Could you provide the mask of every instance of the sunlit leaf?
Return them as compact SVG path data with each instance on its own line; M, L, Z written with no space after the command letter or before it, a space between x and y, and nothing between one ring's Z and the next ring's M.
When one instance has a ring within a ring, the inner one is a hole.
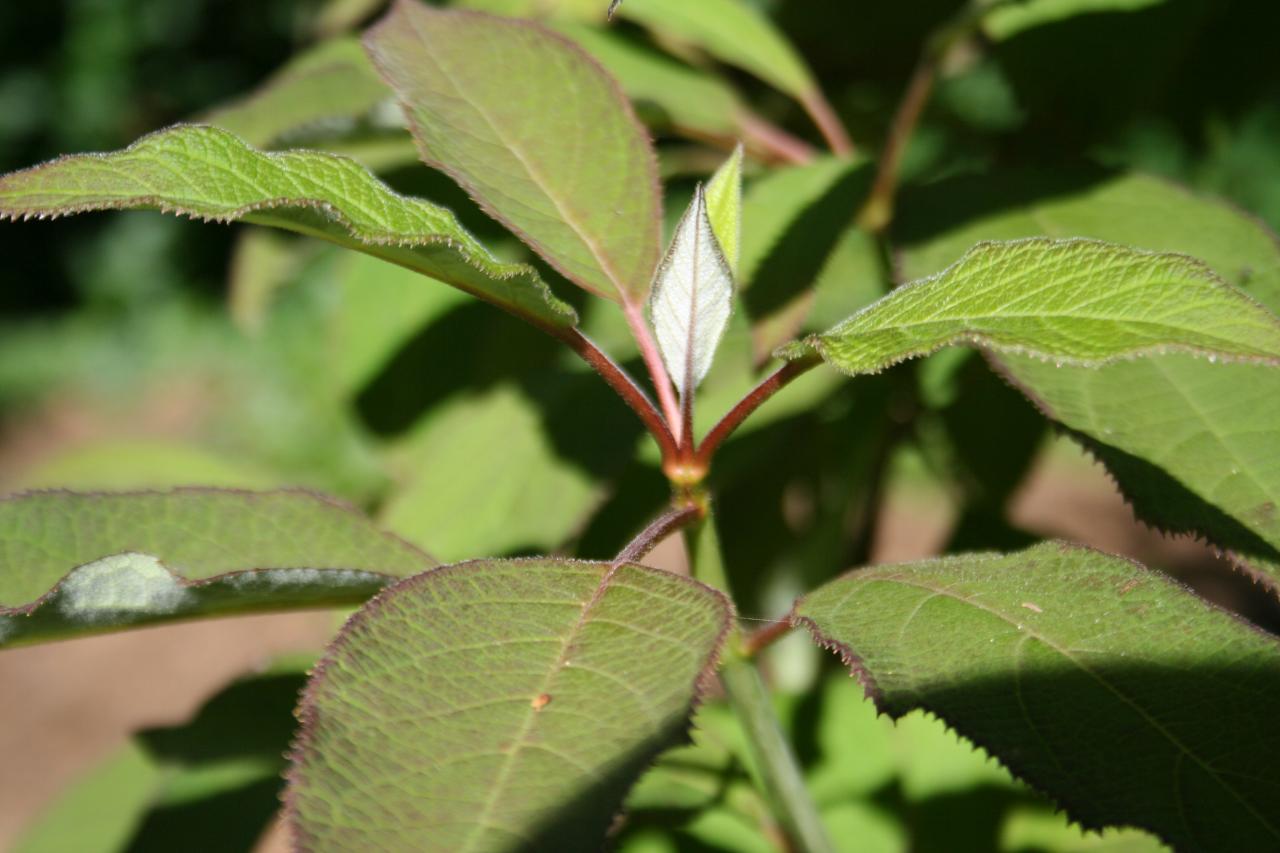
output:
M799 600L792 617L845 659L881 710L897 718L918 707L935 713L1065 807L1069 815L1089 828L1128 824L1151 829L1179 850L1266 849L1280 843L1280 820L1273 809L1280 776L1275 759L1280 742L1272 722L1280 712L1280 641L1201 601L1178 584L1126 560L1060 543L1046 543L1013 555L977 555L859 569Z
M366 37L366 45L380 72L400 97L424 159L452 176L493 216L510 227L570 280L597 294L636 305L646 296L659 251L659 197L652 146L617 84L583 50L565 38L529 22L430 7L410 0L402 0Z
M705 194L708 218L732 273L737 274L741 252L743 215L742 208L742 182L743 148L740 144L706 185Z
M211 127L179 126L147 136L121 152L66 157L0 178L0 219L58 216L86 211L131 208L155 209L212 221L241 220L311 235L388 260L452 285L541 325L554 329L575 323L574 311L555 298L530 266L500 263L460 226L451 212L427 202L395 194L352 160L318 152L259 153L228 132Z
M659 348L669 373L683 398L689 397L708 372L732 310L733 277L710 220L704 191L699 187L692 202L677 227L670 247L656 275L650 308Z
M900 288L829 331L784 348L779 354L792 359L816 354L847 374L874 373L906 359L931 353L947 345L970 344L1078 365L1095 365L1124 357L1178 350L1234 360L1280 363L1280 321L1269 311L1217 277L1207 266L1186 256L1156 254L1090 240L1032 240L980 244L943 272Z
M321 662L302 703L303 730L294 751L288 807L301 850L408 849L427 851L497 850L515 846L569 851L598 849L624 793L657 752L679 736L729 626L730 606L720 594L683 577L636 566L538 560L467 563L426 572L388 590L352 619Z
M182 489L166 492L101 493L35 492L0 500L0 645L13 645L196 616L341 605L362 602L393 579L436 564L434 560L407 543L381 531L346 506L300 491L259 492Z
M1004 354L998 362L1046 415L1060 422L1106 465L1142 520L1159 528L1204 536L1271 588L1280 588L1280 459L1280 371L1261 365L1217 364L1179 354L1107 365L1095 370L1049 367L1033 360ZM1227 205L1195 196L1167 182L1140 176L1121 176L1073 186L1018 173L1018 186L1039 188L1042 197L1007 199L1006 181L943 183L936 197L922 195L904 208L907 248L902 257L910 275L924 275L943 267L976 239L1071 234L1116 240L1158 251L1185 251L1205 260L1218 274L1274 311L1280 310L1280 245L1264 226ZM964 224L936 230L938 221Z

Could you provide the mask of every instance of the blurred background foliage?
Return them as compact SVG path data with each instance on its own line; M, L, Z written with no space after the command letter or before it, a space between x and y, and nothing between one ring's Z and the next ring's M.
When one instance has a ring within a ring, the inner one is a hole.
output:
M657 459L628 410L548 338L485 306L382 263L295 239L140 212L3 225L0 300L0 492L32 487L129 488L196 482L246 486L305 485L346 497L444 560L549 551L611 557L667 498ZM741 136L749 156L743 254L744 301L702 396L702 429L753 382L772 348L804 328L824 327L870 301L922 261L902 254L973 218L1088 191L1132 171L1178 182L1280 228L1280 5L1268 0L1034 0L1004 5L944 53L936 88L905 154L901 203L886 242L853 226L900 98L932 36L966 12L961 0L725 0L767 16L765 36L731 21L685 19L676 0L625 0L620 21L605 29L602 0L465 0L454 5L545 18L617 73L658 141L670 219ZM0 172L71 152L120 148L146 132L183 120L214 120L264 147L316 146L357 156L396 188L448 205L499 256L528 255L448 180L420 166L395 111L348 36L380 11L378 0L51 0L0 4ZM956 351L851 384L818 370L787 390L727 445L713 475L742 612L766 617L833 573L874 557L923 555L944 548L1010 548L1040 535L1081 530L1022 523L1008 509L1035 465L1087 466L1020 397L969 354ZM802 642L783 642L770 659L787 718L818 722L795 729L826 815L856 850L1147 850L1153 843L1137 834L1085 838L1004 772L922 717L896 728L873 718L848 681ZM711 703L696 747L668 757L636 792L627 850L769 850L731 722ZM1275 605L1238 581L1207 550L1162 548L1138 541L1139 555L1274 629ZM184 764L180 750L156 751L154 732L101 773L133 775L137 814L153 808L152 818L101 833L141 850L184 823L156 817L156 762ZM634 369L639 365L615 310L557 286L584 313L587 332ZM816 78L858 151L846 160L827 157L805 93ZM275 796L276 765L264 758L253 773L206 776ZM261 683L279 715L278 679L230 687L240 708ZM839 776L834 755L846 753L868 778Z

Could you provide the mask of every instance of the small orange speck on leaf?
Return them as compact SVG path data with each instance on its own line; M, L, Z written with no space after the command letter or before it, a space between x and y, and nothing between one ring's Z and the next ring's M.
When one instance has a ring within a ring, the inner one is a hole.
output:
M548 705L552 700L551 694L543 693L534 698L531 703L531 707L536 711L540 711Z

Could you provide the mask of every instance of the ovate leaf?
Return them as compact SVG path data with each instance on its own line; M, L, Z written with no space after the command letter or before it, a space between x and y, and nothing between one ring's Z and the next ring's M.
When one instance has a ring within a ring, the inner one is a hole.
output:
M50 217L93 210L148 208L214 221L242 220L311 235L391 261L452 285L547 328L561 328L577 322L572 309L555 298L530 266L499 263L442 207L394 193L352 160L318 152L260 153L226 131L210 127L179 126L147 136L121 152L66 157L0 178L0 218Z
M732 273L736 276L741 253L742 233L742 186L743 148L740 144L730 157L718 170L707 185L705 192L708 217Z
M1280 371L1263 365L1218 364L1178 354L1112 364L1095 369L1049 367L1031 359L1002 354L998 365L1039 407L1104 462L1141 519L1164 530L1193 533L1228 551L1238 565L1273 588L1280 588L1280 441ZM904 209L907 248L902 257L910 275L923 275L944 267L976 239L1073 234L1118 241L1157 251L1184 251L1204 260L1221 276L1274 311L1280 310L1280 243L1263 225L1224 203L1197 196L1165 181L1126 174L1085 184L1020 173L1004 179L962 184L943 182L936 197L922 194ZM1041 192L1040 198L1011 198L1008 186L1016 181L1019 195L1032 186ZM936 220L965 224L932 233Z
M13 645L196 616L361 603L392 579L435 565L435 561L407 543L383 532L348 507L303 491L256 492L206 489L180 489L175 491L91 494L55 491L24 494L0 501L0 645Z
M846 659L881 710L897 718L918 707L936 714L1055 799L1088 828L1128 824L1150 829L1181 851L1269 849L1280 844L1280 820L1274 807L1280 786L1280 737L1273 723L1280 710L1280 641L1195 597L1174 582L1123 559L1060 543L1045 543L1014 555L976 555L858 570L799 600L792 619Z
M709 218L705 193L699 186L692 202L678 225L670 247L656 275L650 307L659 348L670 375L683 398L688 399L709 370L717 347L727 325L732 308L733 277Z
M460 11L436 9L411 0L402 0L366 37L366 46L381 73L401 99L424 160L455 178L489 213L512 229L569 279L598 295L638 304L646 294L659 252L659 201L656 166L650 142L617 84L581 49L563 37L528 22Z
M960 342L1079 365L1095 365L1119 358L1177 350L1241 361L1280 362L1280 321L1268 310L1217 277L1206 265L1185 256L1155 254L1091 240L1033 240L980 244L943 272L900 288L828 331L782 349L779 354L792 360L815 353L848 375L877 372L897 363Z
M482 561L426 572L388 590L350 620L321 663L301 703L303 730L293 753L288 810L301 849L312 851L392 849L453 852L522 849L597 850L625 792L659 750L679 736L730 623L730 605L719 593L686 578L641 567L538 559L512 562Z

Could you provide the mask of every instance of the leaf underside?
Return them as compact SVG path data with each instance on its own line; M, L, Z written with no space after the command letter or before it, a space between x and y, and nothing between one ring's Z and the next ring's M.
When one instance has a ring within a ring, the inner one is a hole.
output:
M733 294L733 277L709 218L704 190L699 186L692 202L677 227L667 254L657 271L650 308L658 345L667 369L683 399L687 401L709 370L731 314Z
M240 220L318 237L387 260L459 288L547 328L563 328L577 323L573 309L556 299L530 266L497 262L443 207L396 194L351 159L314 151L260 153L224 129L191 125L170 128L145 137L120 152L69 156L0 178L0 218L44 218L95 210L152 209L221 223Z
M1173 582L1126 560L1052 541L1012 555L969 555L910 564L871 567L849 574L801 599L792 620L809 628L819 643L838 651L857 674L880 709L897 718L918 707L933 712L1059 802L1084 826L1137 825L1155 832L1182 851L1270 849L1280 844L1280 819L1274 807L1280 792L1280 737L1273 723L1280 711L1280 642L1236 618L1207 604Z
M655 157L647 135L618 86L588 54L566 38L529 22L457 10L443 10L403 0L366 35L365 44L379 71L400 98L422 157L454 178L491 214L523 239L571 281L598 295L635 304L644 300L659 253L659 195Z
M1096 365L1117 359L1170 351L1185 351L1226 359L1280 364L1280 321L1265 308L1217 277L1207 266L1186 256L1152 253L1089 240L1027 240L980 244L939 274L903 286L827 332L783 348L778 355L791 360L816 354L848 375L877 372L906 359L926 355L945 346L964 343L1077 365Z
M0 646L21 644L197 616L360 603L391 581L435 565L435 561L411 545L384 532L346 506L303 491L256 492L209 489L180 489L168 492L101 493L35 492L0 500Z
M720 594L689 579L643 567L540 559L466 563L426 572L385 591L350 621L318 667L301 705L302 730L292 756L288 810L301 850L405 849L458 852L520 849L597 850L627 788L658 752L680 736L730 624L731 605Z

